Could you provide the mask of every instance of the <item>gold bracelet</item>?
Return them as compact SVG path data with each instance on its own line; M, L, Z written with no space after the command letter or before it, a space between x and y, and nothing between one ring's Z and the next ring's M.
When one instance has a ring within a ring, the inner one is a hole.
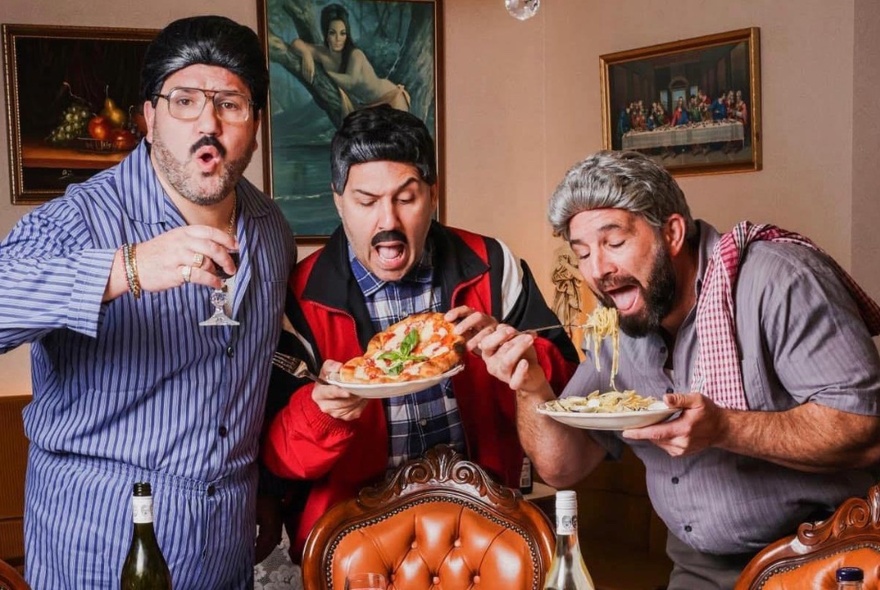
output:
M137 270L136 251L136 244L129 244L127 243L122 245L122 253L128 286L131 293L135 299L139 299L142 290L140 284Z

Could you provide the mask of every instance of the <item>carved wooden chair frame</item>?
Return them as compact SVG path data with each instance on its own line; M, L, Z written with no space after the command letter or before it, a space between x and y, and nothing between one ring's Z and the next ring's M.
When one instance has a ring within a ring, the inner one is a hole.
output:
M479 466L466 460L449 446L441 445L426 452L425 457L405 463L382 484L362 489L357 498L337 504L317 522L306 543L302 568L305 587L311 590L328 590L333 588L332 562L337 546L342 538L356 530L382 521L414 506L433 502L450 502L466 507L495 523L516 533L524 539L528 546L535 566L532 587L539 590L551 561L555 543L555 532L548 518L537 506L523 499L520 492L498 484Z
M804 523L799 526L797 534L780 540L770 545L753 558L738 580L735 590L760 590L774 576L841 553L863 548L876 551L880 561L880 483L869 489L867 499L851 498L842 503L830 518L816 523Z

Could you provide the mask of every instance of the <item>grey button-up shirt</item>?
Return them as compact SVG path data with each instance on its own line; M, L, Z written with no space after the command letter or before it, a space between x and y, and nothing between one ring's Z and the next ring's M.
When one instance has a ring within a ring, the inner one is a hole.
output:
M810 401L847 412L868 415L880 415L880 358L854 302L822 255L802 246L758 241L750 246L741 268L735 296L737 337L742 359L742 372L749 408L754 411L783 411ZM627 443L646 466L648 492L655 509L673 533L699 551L718 554L752 552L781 537L795 532L797 525L820 511L831 511L848 496L863 496L877 476L861 469L821 474L801 472L754 458L712 448L688 457L673 457L647 441L624 441L618 433L590 432L612 455L618 456ZM669 353L662 337L655 333L639 339L620 334L620 370L615 380L618 389L635 389L639 394L660 398L666 392L689 392L698 349L693 308L677 333L673 353L673 374L663 371ZM610 390L611 344L607 341L600 352L601 372L597 372L590 352L561 396L584 395L595 390ZM701 221L697 291L719 234L714 228Z

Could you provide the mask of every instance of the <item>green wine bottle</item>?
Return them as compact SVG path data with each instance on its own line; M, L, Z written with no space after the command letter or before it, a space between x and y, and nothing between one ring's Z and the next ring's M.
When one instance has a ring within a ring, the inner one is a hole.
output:
M134 484L132 503L134 528L130 547L121 572L121 590L171 590L172 584L169 569L160 549L154 532L151 488L149 483L139 482Z

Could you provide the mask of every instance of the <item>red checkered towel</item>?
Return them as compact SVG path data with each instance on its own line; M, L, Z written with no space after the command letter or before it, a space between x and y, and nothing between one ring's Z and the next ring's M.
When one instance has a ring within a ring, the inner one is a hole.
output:
M755 241L768 241L794 243L822 252L820 248L803 236L768 224L757 225L745 221L736 225L730 233L724 234L716 245L707 267L696 311L696 330L700 347L692 382L693 391L703 393L720 406L734 409L747 410L748 406L743 385L736 339L734 296L739 267L749 245ZM880 334L880 307L861 289L847 272L829 257L835 273L851 293L872 336Z

